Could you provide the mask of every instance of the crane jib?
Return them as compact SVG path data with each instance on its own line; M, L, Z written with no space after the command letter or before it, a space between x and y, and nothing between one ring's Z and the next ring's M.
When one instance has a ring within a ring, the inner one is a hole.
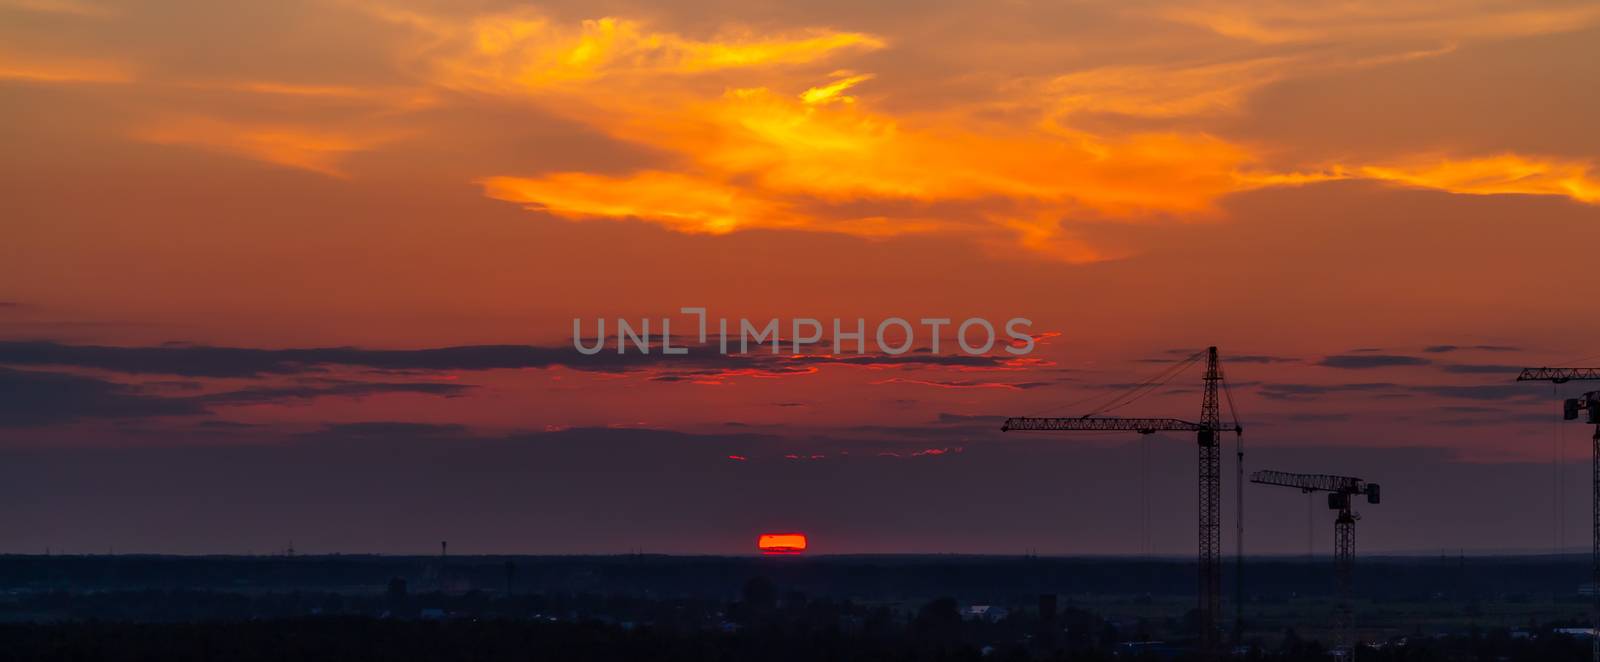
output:
M1228 395L1229 411L1233 418L1232 426L1222 425L1222 391L1226 388L1216 346L1211 346L1170 369L1078 418L1013 417L1005 420L1001 431L1122 431L1149 434L1164 431L1197 432L1198 531L1198 580L1196 626L1199 635L1196 645L1204 657L1213 657L1217 649L1222 576L1221 569L1221 468L1218 432L1232 431L1239 435L1239 481L1243 481L1242 427ZM1122 407L1150 393L1203 358L1206 370L1202 381L1200 416L1198 422L1169 418L1133 418L1099 417L1095 415ZM1235 628L1242 622L1243 586L1237 582ZM1243 566L1243 532L1241 524L1237 531L1236 559L1239 567ZM1241 522L1243 490L1238 490L1238 508Z
M1167 418L1111 418L1107 417L1053 418L1015 417L1006 419L1002 426L1002 431L1126 431L1147 434L1166 431L1211 432L1242 432L1242 426L1211 426L1206 424Z
M1600 368L1524 368L1517 377L1517 381L1546 381L1560 384L1570 381L1591 381L1600 380Z

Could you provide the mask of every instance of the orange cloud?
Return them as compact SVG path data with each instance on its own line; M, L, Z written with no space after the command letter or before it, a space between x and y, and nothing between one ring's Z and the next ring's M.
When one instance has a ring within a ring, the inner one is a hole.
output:
M1385 3L1346 3L1330 9L1283 2L1252 12L1233 2L1179 2L1130 14L1205 27L1218 35L1267 45L1242 56L1199 62L1172 59L1096 67L1049 77L1018 77L995 87L995 98L974 104L906 110L869 95L875 74L835 69L842 58L887 47L888 39L865 33L812 28L761 33L728 29L704 40L655 29L639 21L608 17L566 26L534 13L497 14L460 21L390 10L384 17L417 28L428 37L418 50L422 71L439 87L516 99L663 155L663 163L623 175L565 172L489 176L480 180L486 195L569 219L636 219L691 233L722 233L751 228L800 229L876 237L921 232L955 232L1077 263L1113 257L1075 238L1070 223L1073 218L1140 220L1214 218L1218 198L1254 189L1360 177L1461 192L1524 192L1594 199L1587 171L1566 164L1533 176L1515 174L1532 164L1465 158L1446 168L1335 166L1304 170L1263 167L1257 149L1178 122L1244 108L1249 95L1270 84L1308 74L1449 54L1453 40L1559 31L1600 20L1600 10L1578 5L1532 8L1490 2L1479 15ZM1161 131L1143 126L1083 128L1074 118L1081 113L1164 120ZM956 219L929 210L956 203L980 203L982 210ZM854 203L892 203L898 214L856 215ZM1331 47L1313 51L1291 45L1326 41ZM983 114L1001 108L1003 120Z
M399 109L416 110L435 106L440 102L434 90L390 87L370 87L347 85L323 85L286 83L274 81L241 81L211 84L201 84L196 87L211 87L255 94L380 104L387 110Z
M1240 149L1210 136L1151 132L1105 139L1083 134L1068 137L1052 136L1026 126L1018 128L936 116L893 117L855 104L816 105L763 88L735 90L712 102L691 105L680 116L644 123L645 130L624 135L685 155L706 170L752 180L763 190L826 200L901 199L927 202L1005 198L1049 207L1061 213L1084 210L1127 217L1150 212L1203 212L1218 195L1235 189L1230 172L1249 157Z
M1591 174L1591 164L1557 159L1541 159L1513 154L1460 160L1443 159L1432 163L1423 163L1404 166L1367 166L1359 169L1360 176L1404 185L1448 191L1453 193L1483 195L1504 194L1549 195L1563 196L1589 204L1600 204L1600 178Z
M234 154L261 161L337 177L344 177L338 165L344 157L352 153L369 150L398 138L396 133L379 131L356 133L346 133L288 125L255 124L234 122L202 117L177 117L135 132L134 137L145 142L193 146Z
M1294 186L1331 181L1357 179L1373 180L1458 194L1483 195L1513 194L1562 196L1581 203L1600 204L1600 176L1591 175L1592 163L1559 158L1509 154L1483 157L1413 159L1401 164L1348 166L1334 165L1318 171L1278 173L1262 172L1240 174L1241 179L1260 186Z
M692 99L651 112L640 111L599 126L616 137L680 155L685 166L677 173L647 172L620 178L564 173L528 178L492 177L484 181L488 196L527 204L564 217L630 217L656 222L681 231L724 232L744 228L796 228L874 236L945 230L984 232L954 221L925 218L834 218L796 213L794 200L836 203L864 200L896 200L923 203L1007 199L1015 203L988 218L987 231L1023 237L1025 245L1076 262L1102 257L1067 239L1059 226L1063 216L1077 213L1129 217L1161 213L1204 214L1217 197L1241 188L1233 172L1249 159L1244 150L1208 135L1149 133L1110 138L1087 135L1057 136L1033 128L978 124L959 117L922 116L903 119L844 101L843 92L868 78L858 74L788 96L764 87L733 89L713 99Z
M569 219L614 218L647 218L680 232L721 234L745 227L783 227L802 222L770 202L745 195L741 189L700 178L668 172L642 172L623 179L575 172L554 174L539 178L491 177L482 182L488 197L519 203Z
M1168 3L1139 11L1164 19L1202 27L1223 36L1263 44L1370 41L1400 38L1443 40L1474 38L1502 38L1572 31L1600 22L1600 5L1585 0L1537 3L1508 0L1447 0L1424 3L1383 0L1358 0L1334 3L1308 3L1291 0L1193 0Z
M1044 88L1057 112L1064 116L1079 112L1108 113L1141 117L1178 117L1237 109L1249 92L1288 76L1293 67L1304 64L1300 58L1281 56L1188 65L1155 65L1103 67L1070 73L1050 80Z

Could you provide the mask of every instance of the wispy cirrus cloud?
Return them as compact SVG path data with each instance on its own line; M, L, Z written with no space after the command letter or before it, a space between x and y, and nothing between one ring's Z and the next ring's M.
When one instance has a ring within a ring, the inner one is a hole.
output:
M446 86L473 90L520 93L591 81L629 79L636 83L664 75L689 75L760 67L807 64L842 50L878 50L886 45L882 38L864 33L815 28L763 33L737 29L702 40L651 28L642 21L611 17L583 21L575 26L561 24L541 14L525 11L478 16L466 21L410 14L411 21L422 20L425 29L439 35L446 45L430 62L438 81Z
M1481 38L1505 38L1576 30L1600 21L1600 8L1589 2L1526 3L1502 0L1452 0L1424 3L1367 0L1317 5L1281 0L1266 2L1248 2L1240 0L1181 0L1130 10L1210 30L1222 36L1260 44L1333 43L1410 39L1432 41Z
M1433 160L1412 159L1409 164L1394 166L1374 165L1360 167L1359 177L1406 186L1449 191L1453 193L1476 195L1497 195L1508 194L1562 196L1582 203L1600 204L1600 176L1592 162L1514 154L1502 154L1475 158L1444 158Z

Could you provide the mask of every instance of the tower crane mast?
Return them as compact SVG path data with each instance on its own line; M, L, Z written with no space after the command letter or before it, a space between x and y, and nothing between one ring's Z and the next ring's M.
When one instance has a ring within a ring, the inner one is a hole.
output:
M1353 615L1351 600L1354 557L1354 524L1361 516L1352 510L1352 497L1364 495L1370 504L1380 503L1380 486L1375 483L1368 483L1359 478L1325 474L1306 474L1264 470L1251 474L1252 483L1296 488L1306 493L1327 492L1329 509L1339 511L1335 523L1335 582L1338 602L1337 613L1337 625L1342 643L1350 653L1354 651L1354 643L1349 633L1353 628Z
M1045 418L1017 417L1006 419L1001 431L1127 431L1146 434L1164 431L1195 432L1197 437L1198 457L1198 611L1200 618L1202 652L1215 653L1217 645L1217 623L1222 589L1221 566L1221 477L1219 433L1229 431L1242 436L1242 428L1236 420L1229 427L1222 424L1219 389L1225 382L1214 345L1203 352L1206 360L1200 418L1195 422L1170 418L1130 418L1085 416L1074 418ZM1189 361L1197 360L1200 354L1195 354ZM1238 552L1242 562L1242 548Z
M1577 398L1572 398L1564 400L1563 415L1564 420L1577 420L1582 412L1587 412L1586 422L1596 426L1592 439L1592 531L1591 586L1600 589L1600 391L1590 391ZM1575 381L1600 381L1600 368L1541 368L1524 368L1517 377L1517 382L1544 381L1559 384ZM1600 628L1600 590L1596 590L1591 620ZM1592 662L1600 662L1600 637L1595 637L1591 647Z

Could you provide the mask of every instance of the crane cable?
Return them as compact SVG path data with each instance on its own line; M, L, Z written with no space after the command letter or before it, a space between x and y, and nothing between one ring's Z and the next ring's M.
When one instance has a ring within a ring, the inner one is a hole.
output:
M1219 380L1222 384L1225 400L1227 402L1229 414L1234 424L1236 430L1242 429L1237 410L1231 395L1231 388L1222 372L1222 370L1219 365Z
M1234 424L1236 448L1235 529L1235 637L1241 636L1243 625L1244 581L1244 538L1245 478L1243 429L1237 409L1231 394L1231 388L1225 376L1225 372L1219 360L1217 367L1217 378L1221 384L1230 417Z
M1185 359L1176 363L1154 376L1103 403L1097 408L1086 413L1083 417L1089 417L1114 411L1143 398L1168 383L1193 365L1195 365L1205 352L1197 352Z
M1573 366L1592 359L1600 358L1600 354L1590 354L1590 355L1562 360L1556 365L1566 365Z
M1552 419L1554 453L1552 459L1553 474L1552 479L1553 494L1552 499L1553 542L1556 554L1560 554L1564 546L1565 520L1565 496L1563 466L1565 443L1565 427L1559 419ZM1563 403L1562 384L1552 382L1553 397L1559 406Z
M1203 354L1198 352L1183 360L1175 363L1154 376L1112 397L1082 416L1086 417L1107 411L1114 405L1118 407L1128 403L1116 404L1119 400L1132 396L1134 392L1144 389L1156 388L1170 381L1198 359ZM1101 398L1101 394L1091 394L1091 395L1055 406L1040 412L1040 416L1056 413L1062 410ZM1159 381L1153 388L1149 384ZM1133 399L1144 396L1141 394Z

